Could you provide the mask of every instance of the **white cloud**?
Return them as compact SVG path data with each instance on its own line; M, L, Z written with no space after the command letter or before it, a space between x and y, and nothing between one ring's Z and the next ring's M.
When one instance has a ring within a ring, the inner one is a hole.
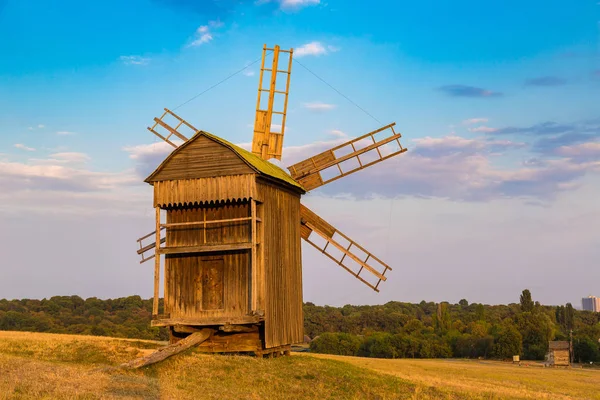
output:
M57 131L56 134L59 135L64 136L69 135L73 135L77 134L75 132L67 131Z
M478 126L480 127L472 128L467 129L471 132L478 132L489 133L494 132L498 130L497 128L493 128L485 126Z
M297 9L309 6L317 5L320 4L320 0L280 0L280 5L282 9Z
M90 158L87 154L78 152L62 152L50 154L51 159L56 160L60 162L67 163L84 163L90 160Z
M126 65L146 65L150 62L150 58L143 57L134 55L130 56L120 56L120 60Z
M19 143L15 144L14 143L14 147L19 149L32 152L37 150L35 148L29 147L23 144Z
M314 111L326 111L335 108L335 104L330 104L318 102L314 102L310 103L305 103L303 106L308 109Z
M195 38L187 47L193 47L208 43L213 40L213 29L217 29L223 26L223 22L218 20L216 21L209 21L207 25L203 25L199 27L196 31Z
M40 123L37 127L40 129L46 128L45 127L45 125L41 124Z
M555 150L555 154L575 160L580 161L600 161L600 142L589 142L576 145L568 146L563 146L559 147Z
M328 50L326 48L321 42L317 41L313 41L300 46L294 50L294 57L314 56L318 56L327 54Z
M486 118L471 118L473 119L468 119L463 121L462 123L466 125L478 124L479 123L484 123L488 122L488 119Z
M252 70L246 70L242 73L246 76L250 77L255 75L255 72Z
M334 129L329 132L330 137L331 136L337 138L347 138L347 134L346 133L342 131L337 129Z

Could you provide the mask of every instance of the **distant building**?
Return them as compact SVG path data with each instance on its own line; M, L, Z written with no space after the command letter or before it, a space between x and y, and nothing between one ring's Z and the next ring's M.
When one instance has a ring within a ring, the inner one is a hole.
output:
M583 310L596 312L600 312L600 298L598 298L594 296L588 296L587 298L583 298L582 301L582 306Z
M570 352L571 350L569 341L549 341L549 350L546 356L547 363L551 366L570 366Z

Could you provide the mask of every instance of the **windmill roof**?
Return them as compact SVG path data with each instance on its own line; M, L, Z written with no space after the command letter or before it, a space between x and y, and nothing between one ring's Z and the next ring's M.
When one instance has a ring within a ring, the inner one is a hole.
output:
M295 180L281 168L238 146L228 141L210 133L203 131L199 131L183 144L175 149L145 181L149 183L151 180L173 156L182 151L191 143L201 136L204 136L214 141L219 143L228 148L238 155L245 163L257 172L284 182L299 189L303 192L307 191Z
M568 350L570 347L570 345L568 341L550 341L549 344L549 349L554 350L564 350L562 349Z

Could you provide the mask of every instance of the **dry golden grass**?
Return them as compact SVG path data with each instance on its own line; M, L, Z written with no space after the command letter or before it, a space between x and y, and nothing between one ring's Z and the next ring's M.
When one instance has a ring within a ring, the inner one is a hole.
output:
M600 399L600 371L587 369L545 368L541 366L521 366L501 362L469 360L421 360L403 359L389 360L311 354L311 356L325 359L342 360L353 365L396 376L422 386L433 388L448 394L452 393L466 398L505 399Z
M508 398L600 399L600 372L585 370L556 370L520 367L505 364L439 360L387 360L319 355L300 354L274 359L260 359L244 356L215 356L189 351L147 368L135 371L112 370L104 367L115 366L166 344L158 342L84 336L13 332L0 332L0 399L277 399L503 399Z
M147 341L79 336L13 332L0 332L0 399L199 399L393 399L412 398L418 386L398 378L386 376L337 361L295 356L272 359L260 359L244 356L211 356L189 351L144 369L135 371L112 370L103 367L118 365L165 343Z

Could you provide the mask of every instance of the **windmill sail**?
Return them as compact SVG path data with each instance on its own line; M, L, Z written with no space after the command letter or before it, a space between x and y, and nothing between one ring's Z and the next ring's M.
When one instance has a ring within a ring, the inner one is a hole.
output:
M292 177L304 186L307 191L311 190L341 178L397 155L398 155L408 150L403 148L399 140L401 134L394 131L395 122L383 127L333 148L288 167ZM389 154L383 155L380 149L383 146L394 141L398 143L399 149ZM353 160L358 162L354 168L345 170L341 167L344 162ZM374 160L364 163L360 156L365 156L368 152L375 155ZM376 134L389 130L389 136L382 139L376 140ZM333 176L328 178L324 178L322 172L326 170L333 171ZM356 149L359 142L367 142L371 144L364 147ZM339 157L334 153L339 151L341 154L345 151L350 151L349 153Z
M175 148L179 147L170 139L173 135L185 143L188 139L180 130L186 129L190 132L190 136L192 136L199 131L186 121L168 109L164 108L165 111L160 118L154 118L155 124L151 127L146 128L160 138ZM178 123L173 127L166 121L166 117L174 119ZM163 131L167 131L163 134L159 133L159 128Z
M288 98L292 63L293 49L287 50L281 50L277 45L272 49L268 48L264 44L259 82L256 115L254 129L254 135L252 145L252 152L257 155L266 160L273 158L281 160L282 151L285 128ZM279 64L280 52L289 55L287 69L280 69ZM277 90L277 79L280 74L286 74L286 80L285 90ZM268 50L273 52L273 60L271 68L265 68L265 57ZM269 85L268 89L263 87L264 72L267 72ZM283 108L278 110L276 104L281 103L275 100L283 96L283 105L278 105ZM266 98L262 96L267 94L266 105L262 102ZM277 116L274 120L273 116ZM279 120L282 124L278 124Z
M310 244L362 282L377 292L379 292L378 288L381 281L386 281L385 272L393 269L376 257L361 246L335 228L305 206L301 205L300 216L301 214L301 237ZM315 234L319 238L321 243L316 242ZM377 282L372 282L374 278Z

